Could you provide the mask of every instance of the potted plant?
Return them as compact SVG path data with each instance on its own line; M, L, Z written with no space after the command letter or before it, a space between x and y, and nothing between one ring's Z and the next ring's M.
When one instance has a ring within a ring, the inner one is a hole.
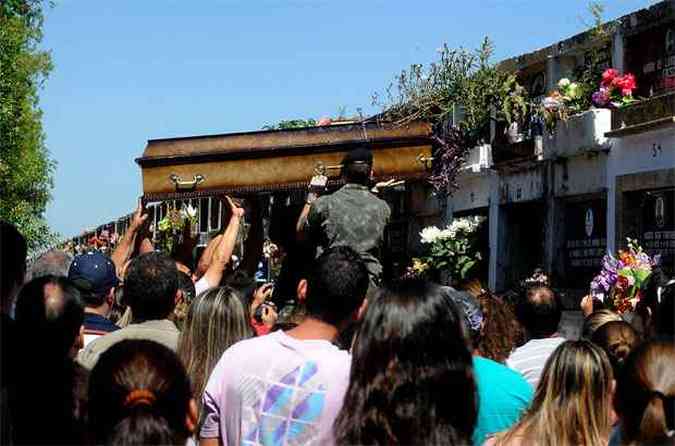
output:
M427 249L427 254L420 258L414 258L413 263L409 270L409 274L427 276L445 285L456 285L464 281L477 266L482 257L477 248L477 232L481 224L485 221L485 217L477 216L455 219L451 224L442 229L435 226L426 227L420 232L421 242Z

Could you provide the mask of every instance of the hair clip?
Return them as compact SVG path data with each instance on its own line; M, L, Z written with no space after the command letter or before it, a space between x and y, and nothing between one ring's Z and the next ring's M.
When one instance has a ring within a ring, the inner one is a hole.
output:
M150 406L156 401L156 397L153 392L146 389L137 389L130 392L125 399L124 403L124 407L131 408L135 407L142 404Z

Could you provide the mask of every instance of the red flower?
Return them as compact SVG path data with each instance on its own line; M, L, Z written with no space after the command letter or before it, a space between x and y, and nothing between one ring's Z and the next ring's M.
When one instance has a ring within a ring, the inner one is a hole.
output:
M634 75L630 73L628 73L623 76L622 81L622 89L625 90L634 90L636 87L636 79Z
M619 74L617 70L612 68L608 68L602 75L602 82L601 82L603 86L607 86L612 83L612 82Z
M618 291L621 293L625 292L629 287L630 286L629 282L627 278L623 276L619 276L615 285Z

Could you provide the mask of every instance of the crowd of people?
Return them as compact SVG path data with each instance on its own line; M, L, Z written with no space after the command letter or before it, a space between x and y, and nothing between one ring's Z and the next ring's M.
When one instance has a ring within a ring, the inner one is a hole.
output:
M675 444L675 342L673 335L675 284L659 275L637 329L618 315L584 300L585 319L582 340L567 340L557 333L563 311L557 294L547 286L532 283L511 303L471 282L462 291L414 277L384 282L375 249L389 217L388 209L366 188L373 162L367 151L358 149L342 162L346 185L339 194L309 197L296 226L299 237L314 238L319 249L294 281L297 312L290 318L278 317L269 285L258 287L230 262L245 210L229 198L230 220L223 233L212 240L196 263L155 251L141 230L147 218L140 207L110 257L98 252L83 253L72 258L49 252L26 269L27 244L15 226L1 222L1 346L0 443L5 444L107 444L294 445L317 444L362 445L418 444L477 445L598 445Z

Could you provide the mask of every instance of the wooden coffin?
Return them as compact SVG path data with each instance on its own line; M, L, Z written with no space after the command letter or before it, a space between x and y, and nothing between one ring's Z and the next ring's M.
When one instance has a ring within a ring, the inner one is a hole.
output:
M327 175L336 180L339 176L339 165L346 152L359 145L365 143L373 149L375 178L379 180L394 178L406 179L426 177L431 155L431 128L428 123L416 122L403 127L371 122L366 124L344 124L285 130L277 130L149 140L142 157L136 159L142 170L143 191L145 200L157 200L212 195L224 193L244 194L304 188L320 166L324 167Z

